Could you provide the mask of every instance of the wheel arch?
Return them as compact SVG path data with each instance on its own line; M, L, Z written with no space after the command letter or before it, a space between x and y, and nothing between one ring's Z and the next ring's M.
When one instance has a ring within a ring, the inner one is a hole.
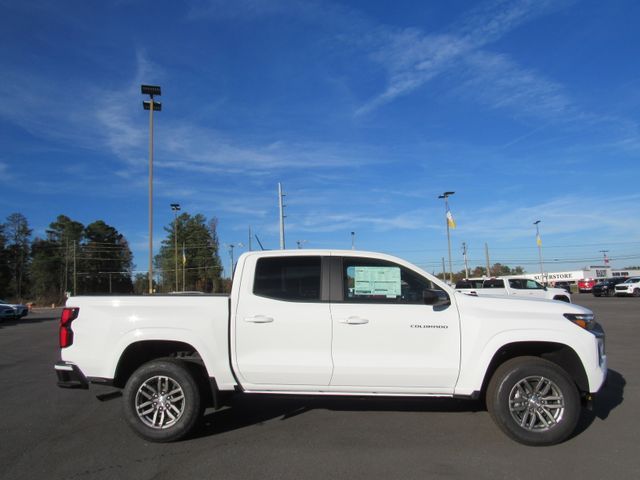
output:
M491 379L497 369L508 360L519 357L526 356L531 356L543 358L554 363L566 371L569 376L573 379L580 392L589 392L589 381L583 364L579 356L574 349L567 345L561 343L542 341L533 341L529 342L514 342L503 345L495 352L486 370L482 384L482 393L484 394Z
M169 358L183 361L200 386L206 404L218 407L220 394L215 379L209 376L205 365L197 349L190 344L185 342L170 340L141 340L128 345L120 356L114 373L113 385L119 388L124 388L131 375L141 366L153 360L164 358Z

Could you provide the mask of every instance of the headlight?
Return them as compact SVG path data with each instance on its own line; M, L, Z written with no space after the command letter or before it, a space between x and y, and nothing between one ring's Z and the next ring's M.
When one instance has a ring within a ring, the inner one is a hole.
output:
M594 320L594 314L585 314L565 313L564 316L566 318L582 328L588 330L592 329L595 323Z

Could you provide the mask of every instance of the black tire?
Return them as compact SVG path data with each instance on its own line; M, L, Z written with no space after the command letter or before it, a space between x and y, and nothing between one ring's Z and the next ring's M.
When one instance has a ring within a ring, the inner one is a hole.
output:
M138 368L129 379L124 390L124 414L127 421L137 435L152 442L167 442L176 441L185 437L193 430L202 414L201 394L196 380L184 362L168 359L150 361Z
M613 289L609 289L611 290L608 290L607 296L611 297L615 296L615 291Z
M635 297L640 297L640 289L636 288L635 290L634 288L633 295Z
M492 377L487 389L486 400L488 410L496 423L510 438L522 444L537 446L551 445L562 442L573 433L580 417L581 405L579 393L575 384L565 371L556 364L537 357L519 357L507 361L498 368ZM510 398L514 406L513 411L510 407ZM557 399L558 396L565 402L560 406L561 401ZM538 385L532 389L533 384Z

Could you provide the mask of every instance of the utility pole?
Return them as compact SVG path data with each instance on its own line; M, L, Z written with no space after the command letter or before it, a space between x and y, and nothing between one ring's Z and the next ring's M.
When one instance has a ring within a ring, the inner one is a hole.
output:
M251 251L252 251L252 233L251 226L249 226L248 231L248 250Z
M74 241L73 248L73 295L76 296L77 294L77 270L76 265L77 267L76 258L76 241Z
M465 269L465 278L469 278L469 274L467 256L467 247L466 242L463 242L462 245L462 249L464 261Z
M539 231L539 225L541 222L541 220L538 220L533 223L536 227L536 242L538 247L540 267L541 283L546 283L545 280L543 264L542 247L542 243Z
M181 206L177 203L170 204L171 208L174 213L174 246L175 268L175 291L177 292L179 291L178 272L178 231L177 214L179 210L180 212Z
M283 203L283 197L285 196L282 191L282 184L278 182L278 189L279 209L279 213L280 245L280 249L283 250L285 249L285 242L284 221L285 216L284 211L285 206Z
M490 264L489 249L488 245L485 241L485 251L487 271L487 277L491 277L491 269Z
M442 257L442 269L443 281L446 282L446 274L445 259L446 258Z
M69 240L67 236L66 240L65 257L64 282L64 294L66 297L68 290L68 273L69 266L68 268L69 258Z
M185 281L186 277L185 273L186 269L186 262L185 247L185 243L183 240L182 251L183 255L183 259L182 264L183 264L182 271L183 276L182 283L182 290L184 293L185 289Z
M351 231L351 249L354 250L355 250L355 232L353 231Z

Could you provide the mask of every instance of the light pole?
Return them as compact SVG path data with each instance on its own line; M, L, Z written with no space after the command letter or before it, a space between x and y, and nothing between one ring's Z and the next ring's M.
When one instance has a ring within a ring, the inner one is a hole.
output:
M351 231L351 249L354 250L355 250L355 232L353 231Z
M177 248L178 244L177 233L178 235L177 224L177 212L181 210L180 204L176 203L170 204L171 208L174 213L174 246L175 268L175 291L177 292L179 291L178 278L178 252Z
M449 272L449 279L451 284L453 283L452 264L451 250L450 231L450 226L455 227L455 223L453 222L453 218L449 211L448 201L448 197L456 193L452 191L447 191L437 197L440 199L444 199L445 203L445 219L447 236L448 248Z
M230 276L230 278L233 278L234 266L234 249L237 245L237 247L241 247L245 246L241 243L237 243L237 244L228 244L231 261Z
M541 280L542 283L545 283L544 280L543 257L542 252L542 242L539 231L539 225L541 222L541 220L538 220L533 223L536 227L536 242L538 247L539 257L540 268Z
M145 85L141 85L141 94L151 96L149 101L143 101L143 108L149 111L149 199L149 274L148 278L149 284L149 293L153 294L153 111L161 111L161 102L154 102L154 95L161 96L161 90L160 86Z

